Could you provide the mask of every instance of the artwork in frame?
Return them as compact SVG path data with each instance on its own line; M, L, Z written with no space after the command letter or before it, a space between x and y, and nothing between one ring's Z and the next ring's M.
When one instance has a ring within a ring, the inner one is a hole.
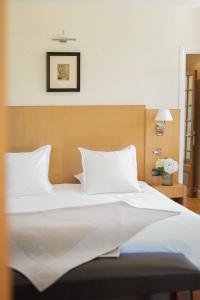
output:
M47 52L47 92L80 92L80 52Z

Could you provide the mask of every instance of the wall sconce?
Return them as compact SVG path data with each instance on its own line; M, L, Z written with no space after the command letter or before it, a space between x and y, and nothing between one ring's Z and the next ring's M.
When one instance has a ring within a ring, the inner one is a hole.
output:
M163 149L161 148L156 148L153 150L153 154L156 156L161 156L161 155L163 151Z
M155 118L156 124L156 135L159 136L163 136L164 134L165 122L168 121L173 121L173 119L169 109L160 109L157 114Z

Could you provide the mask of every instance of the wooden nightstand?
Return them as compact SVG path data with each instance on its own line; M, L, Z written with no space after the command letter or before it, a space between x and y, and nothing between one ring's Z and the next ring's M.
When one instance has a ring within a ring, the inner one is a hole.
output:
M151 186L168 197L174 200L183 205L185 205L186 201L187 193L187 187L185 185L181 184L175 184L172 186L155 185Z

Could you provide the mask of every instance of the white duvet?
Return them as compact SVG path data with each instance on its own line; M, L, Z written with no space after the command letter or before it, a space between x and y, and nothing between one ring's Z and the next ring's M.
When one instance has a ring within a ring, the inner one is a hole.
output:
M95 195L88 195L81 193L80 186L79 184L66 184L54 185L54 190L53 194L41 196L9 198L7 202L7 212L11 213L32 212L54 209L90 205L106 203L110 203L118 201L124 201L131 205L138 207L157 209L165 210L180 211L180 214L171 218L162 220L146 227L127 242L120 248L121 253L152 252L165 252L182 253L200 270L200 216L187 209L171 200L160 193L143 182L139 182L143 192L141 193L119 194Z

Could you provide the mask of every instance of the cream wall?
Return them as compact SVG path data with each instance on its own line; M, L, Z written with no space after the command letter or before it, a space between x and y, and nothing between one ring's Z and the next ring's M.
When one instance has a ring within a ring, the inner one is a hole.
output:
M200 46L200 9L163 6L136 6L134 1L127 0L119 1L109 0L105 1L95 0L59 0L55 1L49 0L8 0L7 54L8 68L8 93L7 97L9 105L64 105L71 104L75 105L86 104L146 104L148 108L169 107L178 108L179 60L179 54L180 46ZM45 51L81 51L81 93L49 93L45 91L46 64ZM77 38L77 42L63 44L52 42L51 38L61 31L64 28L68 36Z

